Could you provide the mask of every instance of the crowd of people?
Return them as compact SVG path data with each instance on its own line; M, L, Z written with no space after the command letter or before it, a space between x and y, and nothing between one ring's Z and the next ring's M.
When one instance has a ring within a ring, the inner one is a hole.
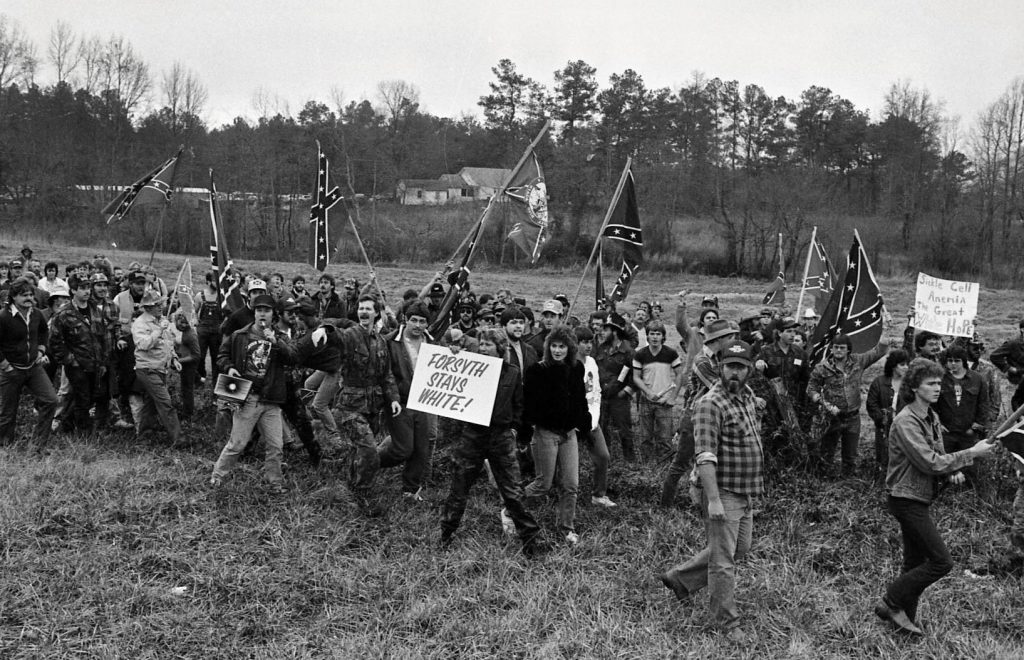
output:
M465 286L454 305L445 273L393 300L372 277L367 285L322 274L308 287L304 276L233 271L240 302L225 305L212 270L187 305L151 268L136 262L121 268L102 256L75 264L40 263L27 247L0 272L0 445L26 440L35 452L45 453L53 433L80 435L119 427L151 442L165 433L172 447L189 448L198 386L211 388L220 373L248 386L247 397L217 399L214 437L224 442L209 479L210 488L220 488L242 455L259 442L267 488L276 495L287 491L283 462L285 448L302 446L313 466L328 462L345 469L348 490L362 515L380 514L376 478L381 469L399 468L402 498L411 505L421 502L439 444L450 445L452 478L441 516L441 545L453 544L473 484L486 473L501 497L500 517L506 534L518 534L527 557L550 549L537 514L542 499L557 491L553 525L564 544L579 543L576 516L582 446L592 461L591 506L614 508L608 484L612 454L663 470L660 505L674 508L682 479L706 524L707 548L660 575L663 583L683 601L707 586L715 622L733 640L744 638L734 597L735 565L752 546L752 506L773 470L800 469L823 479L870 477L884 484L889 510L902 528L904 567L874 611L905 633L921 634L915 611L923 590L950 570L953 564L928 510L942 477L991 497L992 486L974 467L975 460L992 453L996 443L986 439L1004 416L1000 373L1017 386L1011 410L1024 403L1024 329L985 359L981 337L945 338L907 326L902 348L890 351L885 339L866 352L853 353L851 338L839 334L815 364L807 342L818 319L810 310L798 319L787 308L765 307L755 316L741 318L708 294L692 310L689 292L680 292L672 322L680 341L670 340L661 303L639 302L629 313L608 303L579 313L562 294L533 307L509 289L479 294ZM424 343L503 359L493 410L486 426L409 409L410 389ZM19 437L16 425L20 399L27 390L34 400L34 423ZM874 425L874 456L859 456L862 407ZM1024 551L1024 488L1017 496L1013 542ZM884 367L862 396L865 369L884 359Z

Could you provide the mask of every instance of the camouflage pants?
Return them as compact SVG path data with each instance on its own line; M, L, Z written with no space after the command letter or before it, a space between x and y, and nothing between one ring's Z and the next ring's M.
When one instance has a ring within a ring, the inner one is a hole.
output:
M367 418L361 412L339 411L338 418L338 428L341 435L348 440L350 447L350 455L348 461L348 479L350 487L357 491L365 491L370 489L379 467L379 461L374 433Z
M441 524L442 530L451 535L459 526L465 510L470 490L482 473L484 461L488 461L505 508L515 524L520 539L528 543L539 534L539 525L523 505L523 490L519 483L520 474L516 457L516 443L510 430L493 430L465 423L454 454L455 470L452 479L451 490L445 504Z
M348 463L348 477L350 489L359 492L364 492L369 490L379 469L379 460L376 446L375 429L380 415L383 399L364 389L344 387L341 392L335 416L339 432L351 448Z

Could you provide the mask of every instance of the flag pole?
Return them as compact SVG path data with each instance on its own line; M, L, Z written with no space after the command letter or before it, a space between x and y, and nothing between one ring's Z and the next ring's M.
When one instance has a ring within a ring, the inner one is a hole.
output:
M536 136L520 158L516 165L510 172L501 186L491 197L487 206L476 223L471 228L448 261L453 263L458 255L470 240L476 231L477 225L481 223L485 220L487 211L491 206L494 200L504 194L506 190L525 163L530 154L534 152L534 150L550 127L551 120L547 119Z
M811 241L808 246L807 257L805 261L805 267L803 273L796 311L797 319L798 323L802 318L802 302L805 294L807 279L809 272L812 250L814 250L816 245L816 238L817 226L813 226Z
M601 244L602 234L610 220L613 212L617 205L625 184L626 178L630 171L632 159L630 155L627 160L611 202L607 210L600 228L597 233L594 246L582 273L579 284L569 309L575 308L586 278L587 272Z
M783 235L780 231L778 235L778 254L780 265L780 273L782 276L782 295L784 298L785 292L785 267L783 249Z
M158 231L156 235L149 259L149 266L152 266L158 241L162 239L163 226L167 208L170 204L170 197L173 196L174 182L177 171L177 162L172 169L172 175L168 185L168 198L162 208L158 226ZM184 150L184 144L180 144L178 152L174 156L175 160L180 157Z
M151 266L154 260L155 253L158 243L162 237L162 233L164 224L164 220L169 202L163 205L160 214L157 233L156 233L149 258L148 265Z

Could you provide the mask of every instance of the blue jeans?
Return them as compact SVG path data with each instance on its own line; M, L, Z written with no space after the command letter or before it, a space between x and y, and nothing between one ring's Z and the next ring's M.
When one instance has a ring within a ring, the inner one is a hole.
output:
M560 491L556 513L556 525L561 532L566 533L574 531L575 510L578 494L579 458L576 431L572 429L564 435L541 427L535 427L531 447L534 460L536 477L525 489L525 497L534 501L548 492L553 485L556 467L559 471L559 487Z
M261 402L257 395L251 395L244 404L233 413L231 433L228 443L224 447L213 469L213 475L222 478L227 475L236 464L240 455L250 440L254 429L258 427L265 446L264 471L266 480L271 483L281 483L283 479L282 469L283 437L282 412L280 405Z
M949 573L953 567L953 561L930 515L930 505L918 501L890 496L887 501L888 510L900 524L904 548L902 572L888 587L885 598L886 603L891 607L904 610L910 620L915 621L919 599L926 588Z
M602 430L600 426L585 434L584 438L593 461L593 497L604 497L607 492L608 471L610 462L610 453Z
M340 437L338 427L331 408L334 398L338 394L340 377L338 371L331 372L321 371L316 371L306 379L304 386L310 390L316 390L316 393L310 405L314 418L320 420L330 443L340 443Z
M51 436L51 427L57 406L57 397L52 384L43 367L37 364L27 369L12 369L6 372L0 372L0 445L14 441L16 418L22 390L26 387L35 397L38 410L33 436L44 446Z
M735 564L747 554L752 544L752 508L750 496L720 490L719 495L725 512L725 520L712 520L707 517L708 501L702 489L702 512L705 519L707 546L687 561L672 568L669 573L680 580L691 594L708 586L710 594L710 607L716 626L726 630L739 626L739 616L735 600Z
M675 428L674 411L672 405L654 403L641 398L638 404L639 414L640 438L639 442L642 456L647 460L660 460L670 458L672 451L671 441Z
M143 404L136 420L138 432L163 427L170 436L173 443L178 443L182 441L182 435L179 420L167 387L167 374L153 369L135 369L135 384L143 394Z

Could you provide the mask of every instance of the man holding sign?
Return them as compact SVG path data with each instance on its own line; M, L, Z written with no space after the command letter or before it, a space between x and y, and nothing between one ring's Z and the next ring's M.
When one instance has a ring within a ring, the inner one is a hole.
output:
M470 489L482 472L484 460L488 461L506 510L513 521L523 545L523 553L532 558L548 549L539 538L540 530L538 523L523 505L523 491L519 483L520 476L516 456L516 431L521 421L524 405L522 381L518 369L507 362L501 362L495 397L488 424L466 423L454 455L456 467L453 477L451 490L444 507L441 525L441 546L448 547L461 521ZM480 354L497 358L507 353L507 338L503 331L495 329L483 329L477 336Z
M407 408L410 390L421 347L431 341L426 331L429 324L429 311L425 302L416 298L406 306L404 310L406 321L395 333L386 338L390 359L391 370L398 390L401 411L390 423L391 437L376 449L381 469L404 464L402 480L403 497L412 503L424 501L420 494L424 477L430 464L432 448L437 437L437 415Z

